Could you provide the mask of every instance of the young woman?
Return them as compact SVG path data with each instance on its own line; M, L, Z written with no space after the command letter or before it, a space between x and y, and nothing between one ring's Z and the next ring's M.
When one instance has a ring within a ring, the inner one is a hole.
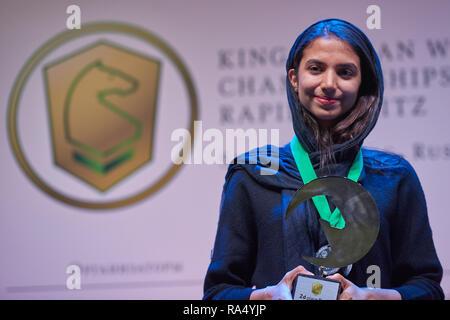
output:
M378 56L364 33L352 24L338 19L326 19L311 25L295 41L287 61L287 94L292 116L295 135L291 143L279 148L260 149L242 156L250 163L235 162L229 166L223 190L219 222L212 259L204 283L204 299L292 299L291 293L293 281L298 274L319 274L318 267L306 261L303 257L320 255L327 250L327 239L319 224L319 215L312 200L305 201L297 207L288 219L284 219L287 206L297 190L304 185L298 163L293 155L300 149L306 151L317 176L347 176L360 150L363 158L363 169L357 181L369 192L376 202L380 216L380 228L376 242L363 258L349 266L339 269L327 269L328 278L340 280L343 290L338 299L443 299L441 285L442 269L434 248L424 194L415 171L405 159L397 155L363 148L363 141L374 127L381 109L383 94L383 76ZM380 271L380 288L367 289L370 266L377 266ZM257 161L263 157L278 162L279 171L273 175L261 174L268 168L267 161Z

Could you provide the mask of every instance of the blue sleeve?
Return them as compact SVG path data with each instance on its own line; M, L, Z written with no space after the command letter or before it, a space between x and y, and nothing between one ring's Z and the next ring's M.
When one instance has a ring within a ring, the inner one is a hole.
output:
M432 237L432 233L428 218L426 200L419 180L416 173L410 164L406 160L402 159L403 163L404 173L403 181L400 183L398 193L398 207L393 227L391 233L394 289L398 291L404 300L419 299L443 299L444 295L440 283L442 276L442 267L437 256Z
M211 262L207 271L204 283L204 295L203 299L249 299L250 295L253 290L251 287L251 277L253 273L256 251L256 238L251 206L248 191L246 184L250 178L242 170L238 170L227 176L227 178L222 195L218 227Z

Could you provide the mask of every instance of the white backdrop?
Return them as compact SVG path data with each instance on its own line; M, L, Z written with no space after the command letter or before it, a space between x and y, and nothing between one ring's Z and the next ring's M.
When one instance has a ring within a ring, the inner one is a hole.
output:
M444 269L443 287L448 299L450 295L449 219L446 202L446 183L450 176L450 103L448 99L450 79L449 1L338 1L165 1L97 1L76 1L81 9L81 31L84 23L109 21L130 24L156 35L174 50L187 68L195 87L203 129L215 128L224 133L227 128L280 129L280 146L289 142L293 134L284 86L286 56L297 35L309 25L321 19L333 17L350 21L366 33L379 53L385 77L385 102L379 122L364 145L401 153L413 164L421 180L426 196L435 245ZM66 30L67 7L72 1L24 1L2 0L0 14L1 65L0 86L2 129L0 137L1 162L0 249L0 297L4 299L77 299L82 298L93 299L201 299L203 282L215 236L226 165L193 164L184 166L158 191L141 201L121 208L102 210L86 209L69 205L51 197L35 185L23 171L12 150L7 129L8 100L18 73L33 53L49 39ZM67 196L88 201L111 201L131 195L156 182L170 165L170 152L175 143L170 139L173 129L187 127L189 116L188 92L179 72L170 59L157 48L136 38L121 34L104 33L86 36L64 44L47 55L29 75L17 108L17 131L23 151L31 167L45 183ZM155 131L154 159L107 192L100 193L70 174L54 165L42 72L43 66L99 39L105 39L160 60L162 65ZM81 266L81 290L67 290L66 285L66 267L72 264ZM381 30L368 30L366 8L373 3L381 8Z

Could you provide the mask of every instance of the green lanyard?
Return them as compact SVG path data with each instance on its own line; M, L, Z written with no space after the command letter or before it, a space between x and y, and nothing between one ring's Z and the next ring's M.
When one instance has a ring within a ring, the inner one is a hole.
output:
M299 142L297 137L295 135L290 144L294 159L304 184L306 184L315 179L318 179L307 152ZM318 211L321 218L329 222L331 226L340 229L345 228L345 221L337 207L335 209L332 213L325 195L317 196L312 198L315 206ZM363 157L360 149L354 160L349 171L348 178L356 182L359 178L361 174L363 166Z

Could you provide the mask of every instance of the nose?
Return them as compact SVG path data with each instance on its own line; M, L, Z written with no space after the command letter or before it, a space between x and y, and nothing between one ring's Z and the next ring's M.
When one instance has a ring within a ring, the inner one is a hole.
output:
M323 75L321 83L321 88L323 92L327 95L333 95L336 90L336 75L333 70L327 70L327 71L323 73Z

